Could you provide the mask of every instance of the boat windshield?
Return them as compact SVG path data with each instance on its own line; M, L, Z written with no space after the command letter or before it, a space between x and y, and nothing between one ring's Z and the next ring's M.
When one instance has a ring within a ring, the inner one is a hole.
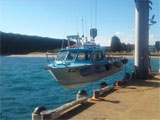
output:
M91 54L91 52L79 52L77 59L77 61L85 61L90 60Z
M77 52L69 52L67 57L66 61L73 61L75 58Z
M102 53L102 51L96 51L93 56L92 61L99 61L104 59L104 57Z
M57 56L56 61L64 61L67 54L66 50L65 52L59 52Z

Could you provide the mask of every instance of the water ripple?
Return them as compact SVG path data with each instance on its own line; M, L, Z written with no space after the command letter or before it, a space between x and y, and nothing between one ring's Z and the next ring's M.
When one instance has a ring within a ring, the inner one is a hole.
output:
M124 71L116 75L100 81L92 83L88 85L81 88L70 91L64 90L51 76L45 69L44 71L44 64L45 58L41 57L39 58L34 57L36 58L5 57L1 57L2 66L0 66L1 74L1 81L0 85L1 95L2 96L1 100L2 104L1 106L0 113L2 110L2 114L3 120L7 120L11 119L16 120L27 120L31 119L31 114L36 106L44 106L48 108L48 109L52 109L71 101L75 99L76 95L79 90L83 89L87 90L88 93L91 98L92 93L92 89L99 88L99 86L100 82L105 81L109 84L113 84L115 80L119 80L123 78L124 74ZM152 59L151 62L153 71L154 70L158 70L157 63L158 65L158 59ZM127 68L127 72L131 73L133 69L133 65ZM129 59L129 63L127 64L133 64L133 59Z

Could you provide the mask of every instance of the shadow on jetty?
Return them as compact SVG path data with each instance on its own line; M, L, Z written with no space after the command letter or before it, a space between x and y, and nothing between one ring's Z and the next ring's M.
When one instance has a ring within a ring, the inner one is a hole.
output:
M101 101L106 102L108 102L118 104L121 102L119 101L114 101L105 99L101 99Z
M145 87L145 86L148 87L156 88L160 87L160 83L155 81L159 80L158 81L160 80L160 79L154 78L150 78L152 79L144 80L139 80L141 79L137 80L137 79L130 82L125 86L137 86L142 87L140 86Z
M68 112L64 114L60 117L55 120L65 120L63 119L67 120L73 117L74 116L75 116L80 113L87 109L96 103L88 102L83 105L81 105L76 108L75 108Z
M101 97L105 97L110 94L118 90L116 89L112 89L102 94Z
M121 102L119 101L115 101L104 99L102 98L104 98L108 95L118 90L116 89L112 89L104 93L100 96L102 102L103 101L112 103L119 104Z
M117 93L122 93L133 92L137 92L150 90L155 89L160 87L160 81L159 83L160 80L160 79L159 79L152 77L152 78L145 80L139 79L135 79L129 82L122 87L126 89L126 90L121 91L117 91Z

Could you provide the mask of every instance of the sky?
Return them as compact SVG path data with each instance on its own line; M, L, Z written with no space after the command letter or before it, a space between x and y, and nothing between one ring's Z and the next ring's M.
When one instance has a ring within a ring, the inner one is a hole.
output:
M67 35L74 35L78 33L81 35L83 34L89 38L89 31L91 27L96 27L98 30L98 34L96 38L96 43L109 46L111 41L111 37L116 35L120 38L121 42L128 43L134 43L135 27L135 4L134 0L0 0L0 31L10 33L16 33L28 35L32 35L45 37L58 38L66 38ZM149 31L149 44L154 45L156 41L160 41L160 0L152 0L153 4L152 6L152 10L150 10L150 19L154 13L157 23L152 26ZM82 29L82 20L83 18L84 30Z

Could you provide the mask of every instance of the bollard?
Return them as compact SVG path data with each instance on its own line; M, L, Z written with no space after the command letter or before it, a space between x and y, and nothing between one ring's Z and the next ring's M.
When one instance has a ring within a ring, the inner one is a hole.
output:
M123 85L127 82L122 80L117 80L117 82L116 80L114 84L115 88L115 89L119 89L123 87L122 85Z
M97 90L93 90L93 99L99 99L100 95L100 90L98 88Z
M88 95L86 91L85 90L82 90L78 91L78 92L76 96L76 100L77 100L84 97L88 97Z
M100 89L106 87L107 85L107 83L105 82L101 82L100 85Z
M121 80L117 80L116 82L115 80L114 86L121 86L122 85L122 81Z
M32 120L41 120L41 114L39 114L43 111L47 110L45 107L41 106L37 107L36 107L32 114Z

